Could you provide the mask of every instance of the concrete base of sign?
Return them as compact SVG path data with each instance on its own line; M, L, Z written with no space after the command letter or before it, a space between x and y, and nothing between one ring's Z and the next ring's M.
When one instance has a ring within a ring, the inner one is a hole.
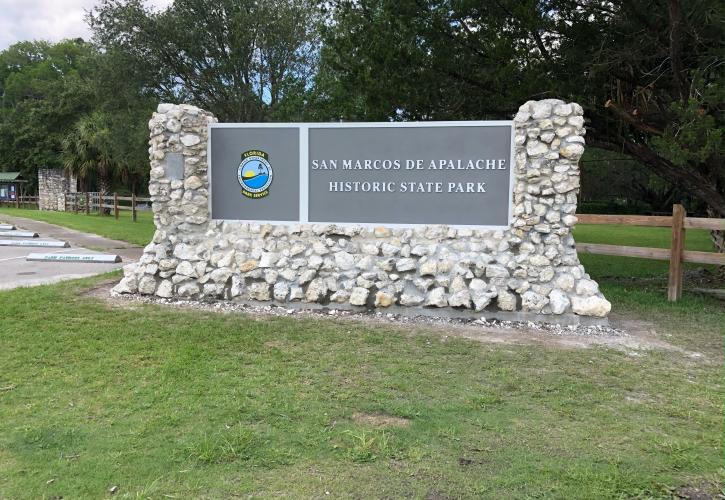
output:
M6 231L0 231L0 237L23 238L37 238L39 237L38 233L25 231L11 230Z
M47 261L58 262L81 263L119 263L123 261L119 255L105 254L79 254L57 253L29 253L26 258L27 261Z
M370 313L391 314L411 318L419 317L466 320L475 320L479 319L518 322L528 322L578 326L610 326L610 321L605 317L582 316L571 313L553 316L549 314L541 314L517 311L508 312L495 310L476 312L464 309L391 306L384 310L347 304L330 304L326 305L311 303L294 302L282 304L272 301L232 300L231 302L257 307L266 306L281 307L298 311L331 311L335 310L362 313Z
M549 99L525 103L514 117L514 149L511 223L506 228L450 227L446 225L379 227L326 224L279 224L211 220L207 153L208 127L217 121L210 113L190 105L160 104L150 123L150 173L149 190L153 203L155 234L138 263L124 267L124 277L114 289L116 293L135 293L172 298L274 301L283 306L299 303L304 307L373 307L383 312L395 310L429 311L432 316L456 315L464 308L471 315L545 318L549 321L567 323L572 316L606 318L611 306L579 261L573 236L580 179L578 162L584 151L584 117L580 105ZM184 157L183 179L178 178L178 154ZM236 164L218 166L236 172ZM480 210L487 210L482 197ZM391 210L405 210L405 204Z

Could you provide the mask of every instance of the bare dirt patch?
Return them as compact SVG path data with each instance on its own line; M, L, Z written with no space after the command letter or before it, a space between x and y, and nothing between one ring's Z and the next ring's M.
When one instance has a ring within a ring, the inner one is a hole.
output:
M410 420L400 417L385 414L355 413L352 417L353 421L359 424L363 424L378 428L384 428L395 427L402 428L410 426Z

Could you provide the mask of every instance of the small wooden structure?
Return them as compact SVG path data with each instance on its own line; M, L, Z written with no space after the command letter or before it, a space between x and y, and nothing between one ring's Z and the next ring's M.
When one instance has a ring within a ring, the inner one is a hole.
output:
M18 199L18 197L22 195L22 187L27 181L23 179L20 172L0 172L0 201L14 201Z

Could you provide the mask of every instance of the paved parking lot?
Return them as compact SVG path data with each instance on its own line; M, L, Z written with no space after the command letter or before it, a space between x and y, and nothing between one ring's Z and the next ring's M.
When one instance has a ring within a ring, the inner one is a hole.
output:
M122 266L139 258L142 252L142 248L131 244L36 221L2 215L0 222L15 225L18 230L32 231L39 234L41 240L68 241L70 248L55 248L0 246L0 291L23 286L33 286L95 275L121 268ZM119 263L49 262L27 261L26 256L31 253L74 254L119 254L123 260Z

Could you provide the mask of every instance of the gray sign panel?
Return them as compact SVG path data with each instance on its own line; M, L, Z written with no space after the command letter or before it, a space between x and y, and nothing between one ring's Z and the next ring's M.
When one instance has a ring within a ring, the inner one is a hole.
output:
M211 194L211 219L262 221L298 221L300 217L300 135L298 127L291 125L285 127L251 128L211 127L210 132L210 167L209 179ZM244 154L249 152L265 153L267 158L252 154L243 159ZM267 189L253 193L268 181ZM250 173L258 174L253 177L243 177ZM263 175L259 175L260 169L265 171ZM240 165L246 160L241 170Z
M317 128L309 129L309 222L412 224L443 224L489 226L506 226L509 221L509 206L511 198L510 173L511 125L482 127L464 126Z
M392 225L444 224L456 226L507 227L511 217L512 185L512 138L513 126L511 122L430 122L424 123L310 124L214 124L210 131L210 178L212 219L274 221L349 224Z

